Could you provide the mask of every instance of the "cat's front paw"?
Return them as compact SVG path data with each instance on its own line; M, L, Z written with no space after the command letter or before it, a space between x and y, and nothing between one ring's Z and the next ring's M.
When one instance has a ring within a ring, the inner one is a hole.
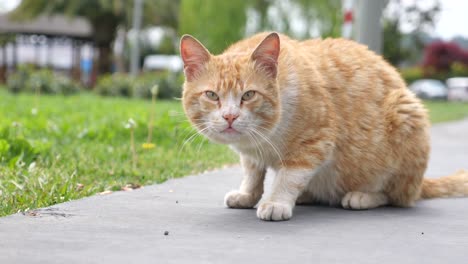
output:
M280 221L289 220L292 216L292 206L288 204L269 201L267 201L260 204L257 209L257 217L263 220L270 221Z
M240 191L231 191L226 194L225 197L224 201L226 206L232 208L242 208L244 209L249 208L253 208L256 204L259 201L252 194L244 193L238 192Z

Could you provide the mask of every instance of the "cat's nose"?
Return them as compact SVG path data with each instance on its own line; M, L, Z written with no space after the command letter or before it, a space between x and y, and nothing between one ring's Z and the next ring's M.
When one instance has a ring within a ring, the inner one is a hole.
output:
M223 117L228 123L230 127L235 120L236 119L239 117L239 114L224 114Z

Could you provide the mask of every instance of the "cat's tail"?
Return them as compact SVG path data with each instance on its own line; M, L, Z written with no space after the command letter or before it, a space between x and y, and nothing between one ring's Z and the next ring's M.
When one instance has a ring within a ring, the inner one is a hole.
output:
M422 189L421 198L424 199L444 197L459 197L468 196L468 171L461 170L451 175L445 176L440 178L432 179L425 178L423 182Z

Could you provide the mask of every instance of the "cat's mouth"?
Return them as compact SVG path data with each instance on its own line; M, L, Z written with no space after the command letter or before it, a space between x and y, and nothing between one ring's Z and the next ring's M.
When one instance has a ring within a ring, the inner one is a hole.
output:
M221 132L221 133L226 134L240 134L240 132L232 127L229 127L227 128L222 131Z

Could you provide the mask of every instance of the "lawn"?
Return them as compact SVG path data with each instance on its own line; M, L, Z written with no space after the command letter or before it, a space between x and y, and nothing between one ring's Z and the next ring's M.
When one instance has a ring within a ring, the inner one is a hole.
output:
M237 162L236 156L224 146L212 144L200 137L192 136L196 134L185 118L179 101L156 101L152 141L156 147L147 149L141 145L146 142L148 133L147 127L151 105L150 101L99 97L86 93L69 97L56 96L12 95L0 88L0 189L0 216L39 207L42 207L106 191L127 190L144 185L163 182L168 179L195 173ZM468 116L468 104L440 102L425 102L430 110L432 123L458 119ZM131 130L124 127L131 117L136 123L134 131L136 159L134 164L131 148Z
M14 96L0 89L0 216L29 209L46 206L102 192L133 188L145 185L162 182L168 179L182 176L222 166L224 164L237 162L235 155L224 146L212 144L200 137L191 137L195 133L185 118L179 101L156 101L153 137L154 149L144 149L142 144L146 142L148 131L147 127L151 103L147 101L98 97L90 94L71 96L42 96L38 99L33 95L24 95ZM137 123L134 132L137 161L134 167L130 139L130 130L124 126L130 117ZM190 141L184 145L185 140Z
M450 102L450 103L443 101L426 101L424 102L429 111L430 118L432 123L436 123L450 121L464 118L468 117L468 103L458 102Z

